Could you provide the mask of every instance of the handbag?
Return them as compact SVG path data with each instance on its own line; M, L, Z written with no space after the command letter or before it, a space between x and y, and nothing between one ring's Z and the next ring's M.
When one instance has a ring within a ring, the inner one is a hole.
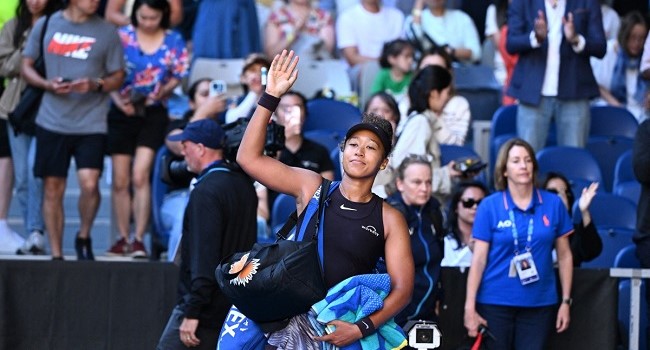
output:
M216 280L223 294L246 316L260 325L265 332L283 328L291 317L307 312L313 304L321 300L326 296L327 290L324 280L318 243L322 234L322 228L320 224L323 214L325 197L330 193L330 180L323 179L318 196L318 203L316 209L312 199L303 213L303 224L295 236L297 241L286 239L286 234L296 225L296 213L295 211L277 234L278 238L275 243L267 244L256 243L249 252L236 253L224 259L215 271ZM300 237L305 234L305 229L314 213L316 229L310 240L299 241Z
M36 126L35 121L41 102L44 93L43 89L31 85L27 85L21 94L20 99L13 111L8 114L8 119L16 135L20 133L26 134L31 136L35 135ZM45 20L41 33L40 38L41 43L40 48L40 55L34 64L34 68L42 77L46 76L43 50L44 44L44 38L47 28L49 22L50 16L48 15Z

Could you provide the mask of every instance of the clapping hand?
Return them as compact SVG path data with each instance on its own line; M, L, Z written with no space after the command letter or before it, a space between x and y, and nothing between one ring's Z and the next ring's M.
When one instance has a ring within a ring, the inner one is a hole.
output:
M573 19L573 15L570 11L566 17L562 17L563 28L563 32L565 37L571 44L575 45L577 38L577 36Z
M534 30L535 36L537 40L540 44L542 42L546 39L547 36L548 28L544 13L542 10L538 10L538 15L534 22Z
M598 182L594 182L589 185L589 187L583 188L578 204L580 211L583 212L588 210L593 198L594 198L597 193L597 190L599 186Z
M290 89L297 79L298 72L297 65L300 58L294 54L294 51L283 50L282 53L275 56L271 64L267 77L266 93L267 93L275 97L280 97Z

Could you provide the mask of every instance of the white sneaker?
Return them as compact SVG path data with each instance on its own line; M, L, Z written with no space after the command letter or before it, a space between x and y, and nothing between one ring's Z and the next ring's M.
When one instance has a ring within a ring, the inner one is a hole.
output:
M35 255L40 255L45 254L45 239L44 234L37 230L33 230L27 240L25 240L21 247L14 252L19 255L26 255L30 254Z
M25 241L20 235L7 227L0 229L0 254L11 254L15 253L17 249L23 245Z

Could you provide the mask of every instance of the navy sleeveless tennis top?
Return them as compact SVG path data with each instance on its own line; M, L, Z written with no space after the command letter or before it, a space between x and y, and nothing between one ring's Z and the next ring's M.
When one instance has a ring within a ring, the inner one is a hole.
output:
M373 194L372 200L366 203L360 203L349 201L342 195L339 187L334 191L326 202L325 215L323 225L324 237L324 273L326 285L329 288L350 277L356 275L374 273L378 259L384 256L384 232L382 210L383 199Z

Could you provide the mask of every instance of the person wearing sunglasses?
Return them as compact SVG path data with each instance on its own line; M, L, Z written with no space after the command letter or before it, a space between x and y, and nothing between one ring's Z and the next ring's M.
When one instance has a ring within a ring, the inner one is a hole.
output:
M536 174L539 168L532 145L521 139L513 138L505 143L499 151L494 171L495 187L498 191L485 198L478 207L472 231L474 242L473 256L467 282L464 323L470 337L476 337L481 325L488 326L495 337L483 338L488 349L545 350L548 337L553 330L558 333L566 331L570 324L571 286L573 275L573 261L568 237L573 233L573 225L567 210L558 196L535 187ZM557 253L559 280L556 276L552 253L554 248ZM527 266L522 266L522 261L527 261Z
M574 232L569 238L571 249L573 256L573 263L574 267L579 267L582 262L588 262L599 256L603 248L603 243L597 231L591 215L589 209L592 200L595 195L599 185L598 183L592 183L589 187L583 188L580 198L578 200L578 207L581 213L582 220L573 224ZM546 178L541 187L559 196L571 216L575 199L568 180L563 174L555 172L550 172L546 174Z
M477 209L480 203L490 192L483 183L477 181L461 182L456 188L451 197L448 215L448 232L444 240L444 257L440 266L448 266L465 268L471 265L473 245L471 235Z
M439 296L440 263L443 256L443 239L444 235L442 214L440 203L432 195L432 174L430 162L426 156L412 154L404 158L397 170L397 176L396 181L397 191L385 200L405 216L410 234L410 242L415 268L415 282L411 301L402 311L395 316L395 322L403 328L409 320L426 320L433 321L437 320L436 306ZM380 261L378 268L380 272L385 272L385 264Z

